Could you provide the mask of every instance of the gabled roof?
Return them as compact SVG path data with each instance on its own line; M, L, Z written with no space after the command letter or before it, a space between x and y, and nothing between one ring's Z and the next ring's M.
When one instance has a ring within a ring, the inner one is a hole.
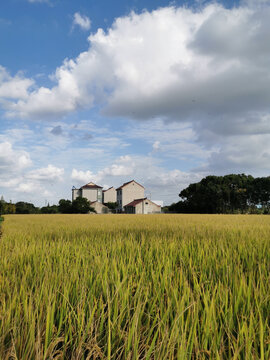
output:
M129 203L124 206L125 207L132 207L130 206L134 207L138 204L142 202L142 201L148 199L146 198L142 198L140 199L136 199Z
M102 187L97 185L92 182L89 182L89 183L81 187L80 189L90 189L101 188L102 190Z
M115 188L113 186L105 190L102 191L105 192L109 190Z
M161 206L148 199L147 198L146 196L145 198L137 199L134 200L128 204L123 207L134 207L138 204L144 201L145 200L149 201L151 203L155 204L157 206L161 207Z
M120 190L121 189L127 185L133 182L135 182L135 183L143 188L145 187L143 186L134 180L132 180L130 181L125 183L121 186L116 189L116 190Z
M94 201L90 202L90 205L99 204L105 207L107 207L107 206L100 202L96 200L97 201Z

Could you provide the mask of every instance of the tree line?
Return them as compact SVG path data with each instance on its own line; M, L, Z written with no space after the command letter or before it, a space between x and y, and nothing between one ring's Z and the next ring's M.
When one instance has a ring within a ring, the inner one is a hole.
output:
M49 205L42 207L35 207L34 204L22 201L15 203L10 202L6 202L2 196L0 203L0 215L9 214L45 214L68 213L84 213L95 212L94 208L91 206L89 201L85 198L80 197L72 201L63 199L59 201L58 205Z
M168 208L168 212L187 213L242 213L259 213L270 214L270 177L261 177L255 178L250 175L240 174L229 174L231 175L219 176L208 176L204 178L199 182L191 184L186 188L181 191L179 195L181 199L179 202L171 204Z

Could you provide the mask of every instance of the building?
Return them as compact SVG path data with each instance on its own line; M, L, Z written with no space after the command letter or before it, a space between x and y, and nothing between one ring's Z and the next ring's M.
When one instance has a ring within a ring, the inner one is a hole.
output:
M116 189L117 194L118 212L122 212L125 211L124 207L136 199L142 199L144 198L144 194L145 188L134 180L129 181L123 184L123 185Z
M130 214L148 214L161 213L161 206L157 204L146 198L142 198L140 199L136 199L129 203L124 206L124 209L125 213Z
M110 209L106 206L100 202L96 201L90 203L91 207L93 207L95 210L97 214L108 214L110 211Z
M89 183L85 185L78 189L77 189L74 187L73 186L72 193L72 201L76 199L78 197L82 197L86 198L91 202L92 202L96 201L102 203L102 187L97 185L92 182L89 182Z
M109 202L113 203L117 202L117 200L116 189L113 187L108 188L110 189L104 190L103 189L102 196L103 194L103 198L102 202L105 204L109 203Z
M102 190L102 187L91 182L77 189L73 186L72 193L72 200L74 200L78 197L83 197L87 199L98 214L103 214L111 212L109 208L104 204L118 202L117 212L121 213L123 212L131 214L146 214L161 213L161 204L153 202L145 197L145 188L140 184L134 180L125 183L116 189L113 186L106 190Z

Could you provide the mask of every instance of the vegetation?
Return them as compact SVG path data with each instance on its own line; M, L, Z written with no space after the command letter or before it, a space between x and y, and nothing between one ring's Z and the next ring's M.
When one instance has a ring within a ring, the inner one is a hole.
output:
M181 197L182 201L172 205L167 209L172 212L187 213L248 213L270 213L270 177L260 178L254 178L250 175L240 174L239 175L231 174L232 175L220 176L208 176L197 183L191 184L185 189L180 192L179 196Z
M1 197L0 204L0 217L2 213L3 214L14 214L16 212L16 208L15 205L10 202L11 203L6 202L3 197Z
M118 205L118 203L116 202L110 202L103 204L108 207L110 210L115 211L117 209Z
M71 202L70 200L61 199L59 202L59 207L58 205L59 212L65 214L78 213L85 214L91 212L95 212L94 208L90 206L90 202L85 198L83 197L79 197L77 198Z
M119 215L93 216L83 215L7 215L3 224L3 236L0 242L0 358L25 360L44 359L205 359L270 359L270 330L269 326L270 306L269 288L270 280L269 266L270 260L270 225L268 217L245 215Z
M22 201L15 203L17 204L10 203L6 203L2 196L0 203L0 215L3 214L52 214L61 213L65 214L74 213L79 213L84 214L90 212L95 212L94 208L91 206L89 201L85 198L78 198L73 201L61 199L59 202L59 205L48 205L40 208L34 206L34 204Z
M38 213L38 208L37 208L31 203L20 201L15 204L16 209L16 213L19 214L33 214Z

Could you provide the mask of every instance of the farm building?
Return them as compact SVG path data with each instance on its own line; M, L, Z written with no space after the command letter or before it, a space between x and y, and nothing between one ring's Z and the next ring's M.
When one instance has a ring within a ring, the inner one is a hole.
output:
M123 212L125 206L136 199L139 199L144 198L144 194L145 188L134 180L129 181L123 184L123 185L116 189L117 193L117 197L118 209L119 212Z
M145 197L145 188L140 184L134 180L130 181L125 183L121 186L116 189L113 186L106 190L102 190L102 187L91 182L77 189L73 186L72 193L72 200L74 200L78 197L84 197L90 201L91 205L96 211L98 214L110 212L109 208L104 205L108 203L113 203L117 202L118 205L117 210L118 213L142 214L161 213L161 206Z
M106 214L110 212L109 208L100 202L96 201L90 203L91 207L93 207L95 210L97 214Z
M102 191L103 198L102 202L106 204L107 203L112 202L110 203L115 203L117 201L116 190L114 187L110 187L109 189L105 190Z
M161 213L161 206L156 204L150 200L146 198L141 198L143 199L136 199L124 206L125 213L132 214L146 214Z
M97 201L101 203L102 203L102 187L97 185L92 182L89 182L89 183L85 185L78 189L77 189L74 187L73 186L72 193L72 200L74 200L78 197L83 197L90 201L91 202Z

